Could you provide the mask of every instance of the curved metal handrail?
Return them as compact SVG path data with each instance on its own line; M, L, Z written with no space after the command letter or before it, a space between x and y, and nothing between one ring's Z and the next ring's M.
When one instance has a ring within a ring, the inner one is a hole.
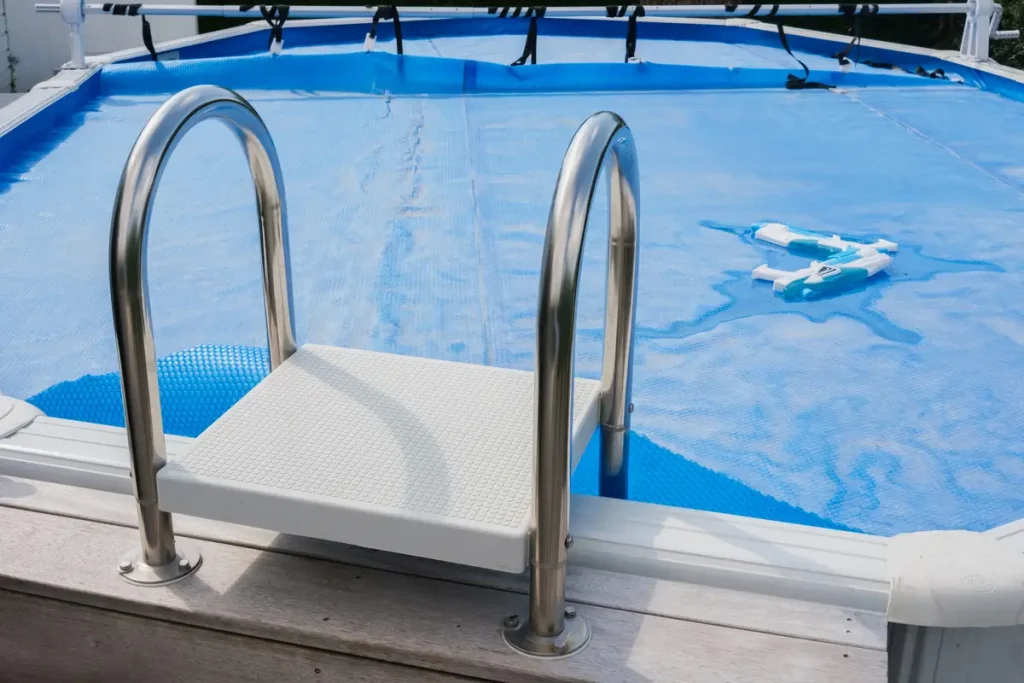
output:
M134 492L138 503L142 553L121 563L120 572L132 582L158 584L179 579L197 567L197 561L176 552L170 513L159 511L156 475L167 459L157 380L157 369L148 299L146 268L147 232L154 193L170 155L183 136L197 124L210 118L224 122L238 138L245 152L255 187L261 237L264 297L271 366L272 370L295 352L284 183L276 150L267 128L251 105L235 92L215 86L195 86L173 96L150 118L129 154L117 191L111 225L110 260L111 296L120 368Z
M574 373L574 338L579 275L590 208L600 171L609 157L610 238L609 243L601 402L601 495L624 498L626 493L632 364L638 254L639 169L632 134L619 115L604 111L588 118L576 132L564 156L552 202L542 260L537 325L534 496L536 527L531 542L531 588L528 623L505 629L509 644L532 655L566 655L586 644L590 631L578 616L567 624L564 587L567 550L569 544L569 472L572 444Z

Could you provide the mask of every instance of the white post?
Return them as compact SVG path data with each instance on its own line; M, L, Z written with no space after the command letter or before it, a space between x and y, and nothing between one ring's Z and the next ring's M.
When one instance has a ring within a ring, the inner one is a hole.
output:
M68 24L70 31L70 46L71 58L69 64L70 68L79 69L86 69L85 50L81 29L85 19L85 13L84 0L60 0L60 13L64 22Z
M999 30L999 27L1003 13L1003 7L996 3L991 20L990 33L990 40L1015 40L1020 38L1020 31L1015 29L1009 30Z
M994 10L995 6L993 0L971 0L968 4L968 9L960 51L962 57L974 61L987 61L989 57L989 41Z

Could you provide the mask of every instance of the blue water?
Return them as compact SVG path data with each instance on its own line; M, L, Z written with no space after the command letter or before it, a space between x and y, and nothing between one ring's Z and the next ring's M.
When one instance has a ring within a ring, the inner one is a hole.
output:
M836 316L851 317L868 326L875 335L886 340L910 344L919 344L924 338L912 329L898 327L886 316L874 310L873 305L882 298L888 287L904 282L927 281L941 274L968 272L1006 272L999 266L990 262L937 258L924 255L920 246L901 249L890 267L869 280L826 297L799 302L799 313L814 322L823 323ZM751 289L770 290L771 282L751 282L750 271L726 271L731 279L713 288L729 300L721 308L711 311L689 324L663 331L666 337L682 337L706 331L726 321L771 313L792 313L795 309L792 303L776 296L774 305L766 304L764 297L756 298L745 295ZM754 226L749 225L731 226L704 220L702 227L734 234L745 243L763 253L763 263L777 269L794 270L807 267L810 257L792 253L785 248L766 244L753 238ZM867 243L880 239L881 235L861 234L857 238Z
M1024 149L1024 105L970 88L949 86L814 92L771 90L420 97L246 90L278 144L288 192L297 327L299 340L524 369L532 368L538 270L548 204L562 153L579 121L601 108L619 112L633 128L641 165L641 261L637 331L632 498L882 533L937 528L983 529L1024 516L1023 385L1018 380L1024 342L1024 231L1024 178L1018 162ZM106 270L108 222L116 182L134 137L164 96L108 93L99 97L14 165L0 169L0 319L19 322L0 327L0 392L31 399L52 415L120 422ZM175 150L155 202L149 250L155 335L167 392L201 358L243 378L234 385L200 374L206 401L165 399L167 429L173 433L195 434L261 375L263 328L254 206L250 181L235 142L217 126L202 124ZM785 302L749 274L761 262L791 268L801 259L746 238L747 225L770 219L863 241L885 236L901 245L891 269L854 291L814 302ZM591 378L599 373L606 212L600 195L585 256L577 347L577 371ZM594 469L583 462L573 486L586 491Z

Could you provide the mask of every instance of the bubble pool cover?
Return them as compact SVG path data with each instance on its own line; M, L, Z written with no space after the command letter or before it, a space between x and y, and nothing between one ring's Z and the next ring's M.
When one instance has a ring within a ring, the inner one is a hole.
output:
M266 121L279 149L288 193L297 325L299 340L526 369L532 368L538 269L550 195L565 146L583 117L606 108L622 114L634 131L642 167L641 261L637 323L634 456L657 472L680 471L703 486L707 501L667 500L756 516L888 533L931 528L985 529L1024 516L1022 347L1024 223L1024 105L975 89L894 87L827 92L768 90L409 97L242 89ZM105 92L5 171L0 198L0 319L17 323L0 325L0 392L33 399L52 415L75 416L77 378L116 371L106 274L108 222L118 175L137 132L166 96ZM170 161L154 205L149 273L158 354L163 357L201 345L258 347L264 344L257 235L250 180L236 144L222 128L204 123L185 138ZM793 257L745 238L743 227L771 219L868 242L882 236L902 245L888 276L845 295L815 302L786 303L749 277L754 265L794 267ZM603 193L592 219L580 298L576 371L591 378L600 374L605 209ZM187 412L214 373L174 399L164 389L168 428L188 433L204 426ZM96 378L86 404L116 401L103 419L118 421L116 382ZM234 399L209 397L206 410L215 415Z

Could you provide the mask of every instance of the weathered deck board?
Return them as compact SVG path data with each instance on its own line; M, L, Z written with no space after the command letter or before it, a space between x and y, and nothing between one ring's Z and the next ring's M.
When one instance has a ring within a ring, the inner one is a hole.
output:
M164 621L453 674L506 682L555 681L706 683L755 680L764 683L862 683L885 680L885 652L786 637L587 605L579 610L594 628L593 644L574 658L555 662L530 659L511 652L499 637L501 615L522 609L524 601L520 594L210 542L202 543L205 564L193 578L163 589L141 588L124 583L115 573L112 560L138 542L134 529L0 507L0 588Z
M886 648L886 623L881 614L799 601L575 566L570 563L567 581L567 597L573 602L812 640L882 650ZM475 569L375 551L180 515L173 517L178 535L218 542L331 561L525 594L528 590L527 577ZM136 520L134 501L128 496L0 477L0 506L43 512L135 528Z
M471 679L306 648L302 648L205 629L201 629L48 599L0 591L0 680L21 683L109 683L113 681L187 681L191 683L312 682L365 683L474 683Z

